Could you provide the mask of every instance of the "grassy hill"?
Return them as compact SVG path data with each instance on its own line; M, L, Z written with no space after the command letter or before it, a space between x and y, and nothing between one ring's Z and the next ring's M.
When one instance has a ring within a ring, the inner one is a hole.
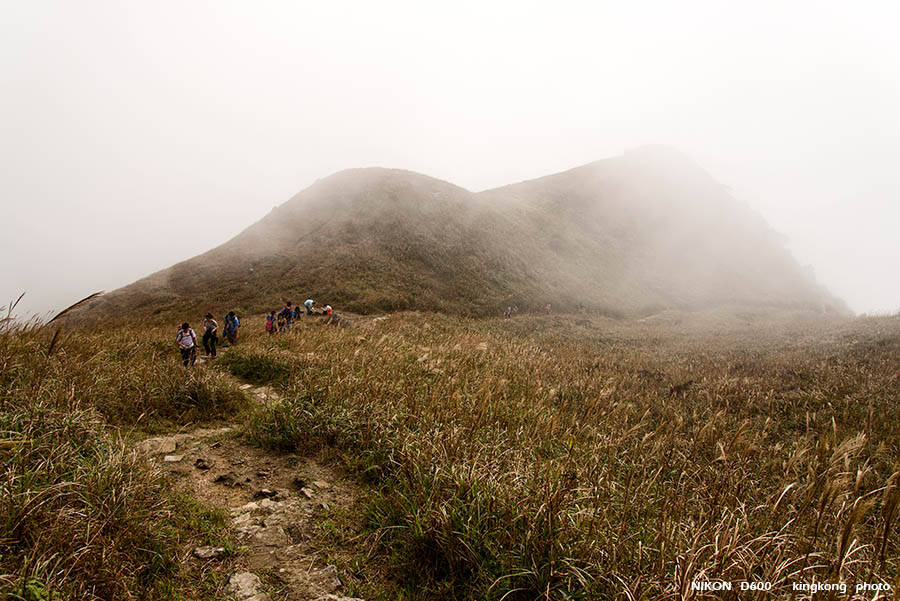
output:
M254 561L232 518L184 492L177 479L132 452L134 442L150 436L239 423L223 447L240 440L302 475L310 458L345 472L360 487L359 503L321 507L300 522L316 526L322 536L299 543L337 566L347 596L376 600L570 601L574 599L888 599L888 594L853 594L856 583L900 587L900 440L895 433L900 414L900 317L846 318L799 311L721 307L701 312L670 311L639 319L534 314L495 320L416 312L358 319L353 328L321 327L321 320L304 319L287 334L266 335L261 316L248 316L240 342L215 360L184 369L169 327L126 318L113 327L58 330L54 327L0 328L0 460L5 468L0 483L0 600L215 600L226 598L229 575ZM182 469L211 484L247 461L243 451L208 473L186 461ZM845 582L849 593L830 597L794 591L794 583ZM293 599L279 583L281 563L259 571L274 601ZM735 595L691 591L692 582L734 581ZM221 561L199 561L191 555L197 545L221 546L229 552ZM261 404L245 393L241 381L269 387L277 394ZM741 581L772 582L772 591L737 591ZM224 502L235 508L232 483L216 484Z
M406 309L433 310L468 315L497 314L509 304L533 311L549 302L562 311L579 308L611 315L640 315L670 308L693 309L732 303L841 311L845 307L814 282L784 248L782 237L699 167L672 148L650 147L539 179L477 193L410 171L374 168L343 171L317 182L223 245L109 294L95 309L157 313L228 306L256 312L311 297L342 309L361 313Z
M594 599L819 599L793 590L794 583L846 582L850 599L857 583L900 586L900 531L897 527L900 444L896 436L900 326L897 317L851 319L776 309L718 309L699 312L670 312L644 319L526 315L515 319L475 320L430 313L401 313L386 319L360 319L353 329L325 328L308 319L288 335L266 336L260 316L248 319L248 335L216 367L278 387L282 399L259 407L245 422L247 438L275 452L330 454L368 487L366 566L382 560L395 591L376 598L511 601ZM692 582L733 581L734 595L693 593ZM770 583L772 591L737 591L744 581ZM361 532L351 531L346 540L362 540Z

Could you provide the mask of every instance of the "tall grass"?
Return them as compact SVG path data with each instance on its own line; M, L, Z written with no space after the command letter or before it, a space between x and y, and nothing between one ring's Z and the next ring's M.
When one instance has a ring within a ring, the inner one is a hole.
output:
M199 587L185 581L180 559L184 545L197 536L197 520L209 525L216 520L191 509L175 497L161 475L128 449L125 439L140 430L153 430L220 418L235 410L241 394L210 372L184 370L164 331L134 327L110 332L70 332L32 322L0 330L0 599L114 599L163 598L162 589L199 591Z
M351 331L307 326L279 339L251 338L229 356L230 366L269 359L281 366L283 399L258 410L249 427L250 437L278 449L331 449L377 491L368 512L374 540L391 557L399 583L414 598L503 599L700 598L689 586L695 579L769 580L786 596L793 581L897 582L898 556L897 506L900 447L895 428L900 421L900 328L894 319L825 322L800 316L789 319L752 313L708 315L700 323L630 322L564 317L481 322L409 313ZM741 598L765 598L772 593L749 592Z

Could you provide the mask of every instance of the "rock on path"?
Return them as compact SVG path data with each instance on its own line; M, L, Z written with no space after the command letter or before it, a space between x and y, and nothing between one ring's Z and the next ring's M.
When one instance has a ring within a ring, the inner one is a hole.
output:
M242 572L233 574L229 581L229 592L239 601L270 601L269 595L259 591L262 586L260 579L256 575L249 572Z
M326 563L310 548L318 535L317 521L328 507L353 504L356 490L349 483L343 482L333 470L310 459L291 455L271 455L260 449L246 444L238 437L236 427L228 426L146 439L134 445L135 451L174 477L178 486L205 504L229 510L236 537L247 550L238 560L239 571L230 577L228 591L237 601L273 601L255 572L274 579L286 599L325 601L362 601L337 595L343 587L337 568ZM256 402L264 403L279 397L270 387L251 387L245 389ZM201 548L194 550L195 561L208 561L217 557L219 548Z

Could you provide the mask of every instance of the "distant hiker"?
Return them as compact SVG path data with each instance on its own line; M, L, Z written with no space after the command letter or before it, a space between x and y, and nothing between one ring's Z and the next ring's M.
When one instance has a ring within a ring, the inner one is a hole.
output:
M184 367L193 366L196 360L197 337L194 331L186 321L181 326L178 331L176 337L176 342L178 343Z
M325 316L324 325L327 325L337 321L340 317L334 313L332 308L330 305L326 305L322 312L323 315Z
M505 316L505 318L509 319L512 315L512 307L510 306L508 306L504 314Z
M283 333L285 329L285 318L283 313L280 310L277 316L277 333Z
M545 310L548 315L551 313L551 304L549 303L547 303L545 307Z
M278 315L284 319L284 329L290 330L293 320L293 311L292 304L289 300L284 307L283 307Z
M225 318L225 324L223 333L223 337L227 339L231 345L234 345L238 336L238 329L240 326L239 320L234 311L230 311Z
M215 359L217 355L216 350L218 324L214 319L212 313L207 313L203 322L204 328L204 332L202 340L205 353L206 356L211 356L212 359Z
M276 332L276 321L275 312L272 310L266 318L266 323L265 328L266 332L270 335L274 335Z
M307 299L304 303L308 315L312 315L313 311L312 306L313 308L314 300L312 299Z

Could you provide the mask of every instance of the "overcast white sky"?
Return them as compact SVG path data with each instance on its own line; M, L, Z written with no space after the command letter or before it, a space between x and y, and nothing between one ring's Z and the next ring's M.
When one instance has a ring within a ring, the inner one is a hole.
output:
M560 171L649 143L671 144L686 152L790 238L789 248L856 311L897 311L900 299L900 3L807 1L423 2L29 2L1 0L0 9L0 198L4 224L0 247L0 306L26 290L29 311L56 310L95 290L112 289L222 243L315 180L348 166L407 167L476 191Z

